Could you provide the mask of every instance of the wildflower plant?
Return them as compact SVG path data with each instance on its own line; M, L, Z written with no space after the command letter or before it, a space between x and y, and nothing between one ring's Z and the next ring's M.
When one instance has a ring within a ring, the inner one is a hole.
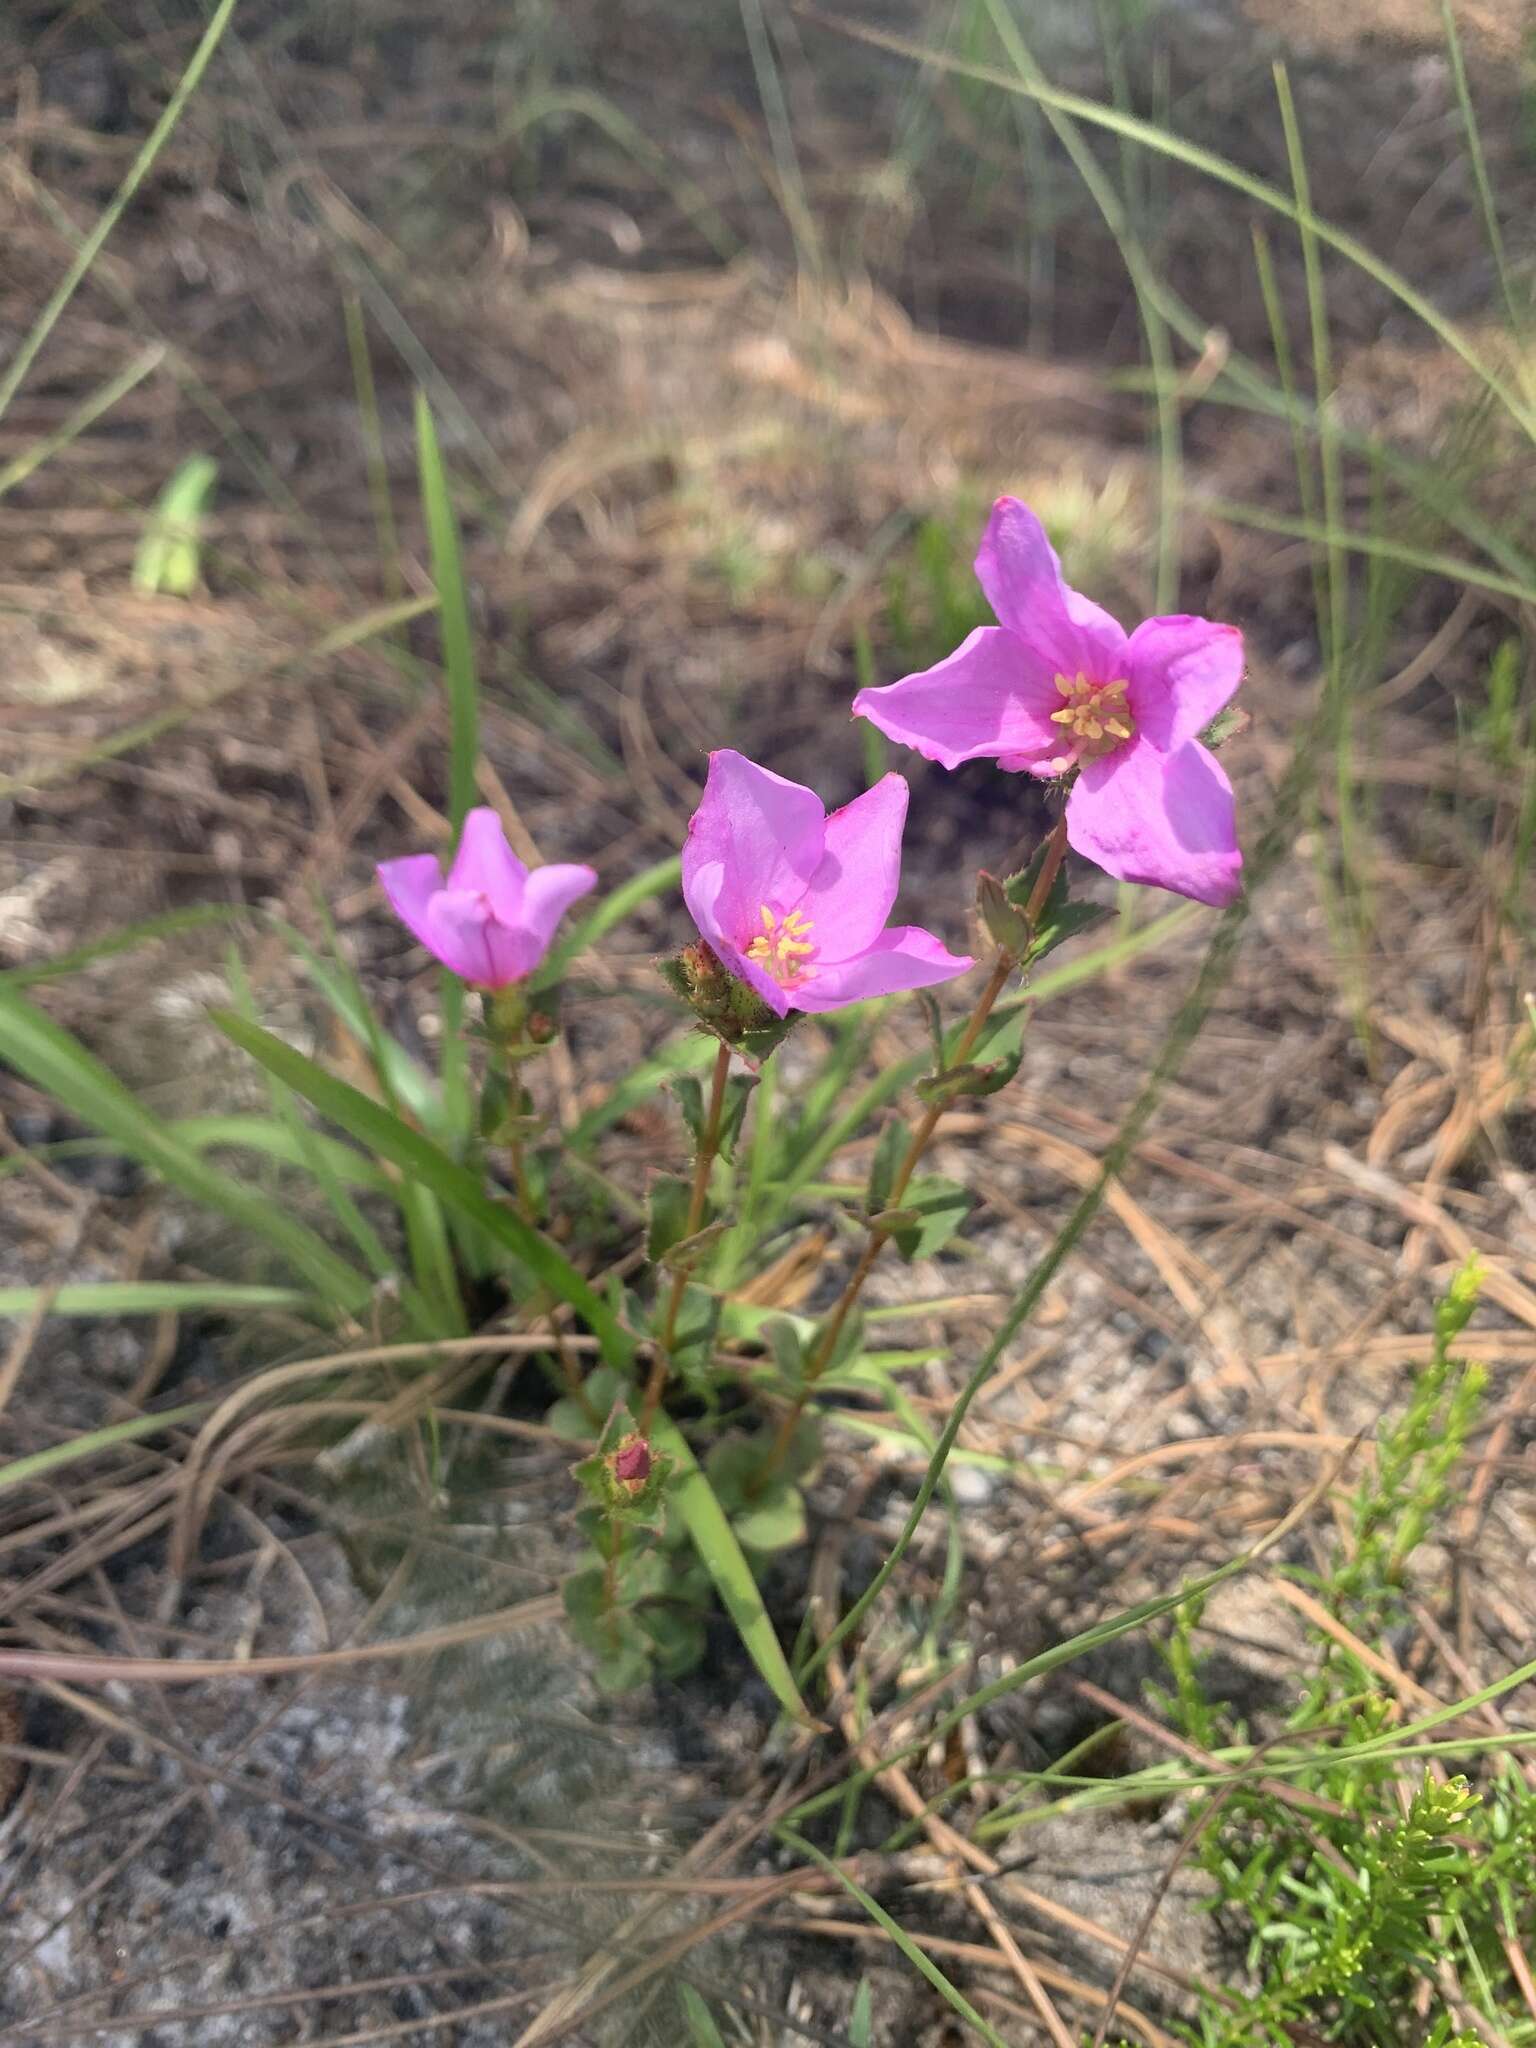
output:
M220 1027L265 1069L283 1151L324 1189L336 1229L325 1233L182 1152L97 1068L86 1092L104 1130L228 1214L256 1223L298 1284L280 1297L375 1338L470 1339L489 1313L545 1335L546 1429L572 1450L571 1513L589 1548L566 1585L565 1614L605 1685L618 1691L698 1660L711 1600L719 1598L786 1713L810 1716L757 1584L766 1559L805 1540L826 1395L866 1371L862 1297L881 1260L933 1257L965 1223L969 1192L926 1164L945 1110L1005 1089L1023 1061L1024 983L1041 960L1106 914L1070 891L1069 846L1108 872L1221 905L1241 886L1230 787L1200 736L1225 708L1242 674L1236 629L1184 617L1151 620L1130 633L1066 585L1038 520L1017 500L999 500L984 534L976 572L998 618L929 670L857 695L853 711L945 766L982 756L1041 777L1061 804L1028 861L999 876L978 862L972 902L981 960L954 944L973 909L958 893L944 935L893 921L911 790L894 771L829 813L819 793L728 746L713 752L679 859L597 894L598 874L584 862L527 865L511 848L496 811L479 803L474 659L452 516L426 410L418 420L452 712L449 857L414 851L381 862L377 881L400 925L442 971L438 1074L386 1030L336 946L328 957L292 935L364 1065L345 1080L262 1026L242 981ZM561 1037L559 990L566 967L633 908L677 883L697 935L657 969L692 1026L568 1129L551 1124L539 1072ZM878 1125L865 1187L836 1197L847 1254L823 1248L801 1313L757 1309L743 1283L769 1266L832 1151L872 1122ZM651 1178L642 1218L591 1158L594 1133L667 1080L692 1165ZM89 1055L13 996L6 1047L36 1079L84 1074ZM853 1088L871 1044L871 1004L914 1003L928 1050ZM798 1101L778 1082L777 1050L811 1016L832 1043ZM189 1486L177 1541L185 1563L206 1491Z

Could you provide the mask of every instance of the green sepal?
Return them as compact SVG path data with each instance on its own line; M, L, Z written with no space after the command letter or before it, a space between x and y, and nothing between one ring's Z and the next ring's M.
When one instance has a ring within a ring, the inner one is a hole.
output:
M1012 1081L1022 1062L1022 1050L1016 1050L998 1061L986 1063L967 1063L918 1080L915 1085L917 1096L928 1106L940 1106L962 1097L986 1097L998 1092Z
M632 1444L639 1448L639 1433L626 1406L616 1405L606 1420L595 1451L572 1467L572 1475L592 1502L608 1518L627 1527L659 1527L664 1492L673 1462L648 1444L643 1447L651 1463L643 1480L624 1480L615 1471L615 1456Z
M780 1018L751 987L731 976L709 947L701 940L674 958L659 963L663 977L693 1013L700 1027L757 1064L780 1045L798 1020L796 1012Z
M908 1263L934 1254L946 1244L963 1223L971 1205L971 1197L968 1190L946 1176L922 1176L909 1184L903 1199L903 1209L917 1212L918 1221L896 1226L890 1234L901 1256Z

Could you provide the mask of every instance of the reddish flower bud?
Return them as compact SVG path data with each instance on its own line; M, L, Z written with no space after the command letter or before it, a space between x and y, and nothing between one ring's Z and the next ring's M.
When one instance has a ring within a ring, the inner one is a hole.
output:
M610 1454L609 1464L613 1478L631 1492L637 1492L646 1484L652 1471L653 1459L649 1443L642 1437L635 1435L627 1438Z

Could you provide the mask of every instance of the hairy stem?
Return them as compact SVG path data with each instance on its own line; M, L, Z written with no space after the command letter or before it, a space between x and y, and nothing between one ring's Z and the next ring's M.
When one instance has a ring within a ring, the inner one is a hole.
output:
M717 1049L708 1107L697 1147L691 1195L683 1235L685 1240L695 1235L703 1224L710 1174L719 1147L721 1123L731 1056L730 1048L722 1041ZM672 1274L664 1315L639 1420L640 1434L648 1436L666 1385L676 1333L676 1327L687 1282L687 1273L679 1267Z

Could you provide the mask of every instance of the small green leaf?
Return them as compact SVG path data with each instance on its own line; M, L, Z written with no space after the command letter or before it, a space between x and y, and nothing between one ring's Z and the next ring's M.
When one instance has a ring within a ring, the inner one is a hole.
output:
M648 1231L647 1238L647 1255L652 1262L659 1262L684 1237L691 1200L691 1182L673 1175L657 1175L647 1190Z
M765 1553L791 1548L804 1542L806 1534L806 1514L804 1498L799 1488L781 1478L768 1488L749 1506L732 1518L737 1539L749 1550Z
M1015 958L1021 957L1029 944L1030 929L1021 909L1010 901L1003 884L986 870L978 873L977 890L977 910L984 927L995 945Z
M919 1220L916 1224L895 1229L893 1237L902 1258L908 1262L933 1255L949 1241L964 1221L971 1204L971 1196L963 1186L943 1176L923 1176L912 1182L907 1189L903 1206L918 1213Z
M733 1226L734 1218L728 1215L718 1218L690 1236L678 1240L663 1256L661 1262L669 1272L690 1274L705 1260L712 1249Z
M713 1401L714 1391L710 1376L712 1354L721 1314L721 1296L691 1281L685 1287L680 1305L671 1356L674 1367Z
M1003 885L1006 902L1021 911L1027 908L1050 850L1050 839L1046 838L1024 869L1007 878ZM1036 931L1046 926L1067 902L1069 886L1065 865L1059 869L1036 919Z
M940 1106L962 1097L980 1098L997 1093L1013 1079L1022 1062L1022 1050L1016 1050L1000 1060L988 1063L966 1063L916 1081L915 1092L927 1106Z
M901 1119L892 1119L883 1129L877 1141L872 1159L866 1201L867 1214L873 1215L886 1207L898 1168L910 1142L910 1133Z
M653 1645L658 1667L665 1677L676 1679L695 1669L703 1662L707 1646L707 1633L703 1618L699 1613L672 1600L660 1600L636 1610L636 1619Z
M612 1367L598 1366L583 1382L584 1403L570 1394L557 1400L549 1410L545 1419L546 1426L557 1435L571 1442L588 1443L595 1441L607 1423L617 1402L629 1392L628 1383Z
M1025 964L1033 965L1067 940L1080 935L1112 917L1114 913L1109 907L1090 903L1070 903L1065 901L1042 916L1035 939L1025 957Z
M779 1373L790 1387L799 1387L803 1372L803 1349L799 1330L794 1322L783 1316L776 1316L762 1326L762 1335L767 1341Z

